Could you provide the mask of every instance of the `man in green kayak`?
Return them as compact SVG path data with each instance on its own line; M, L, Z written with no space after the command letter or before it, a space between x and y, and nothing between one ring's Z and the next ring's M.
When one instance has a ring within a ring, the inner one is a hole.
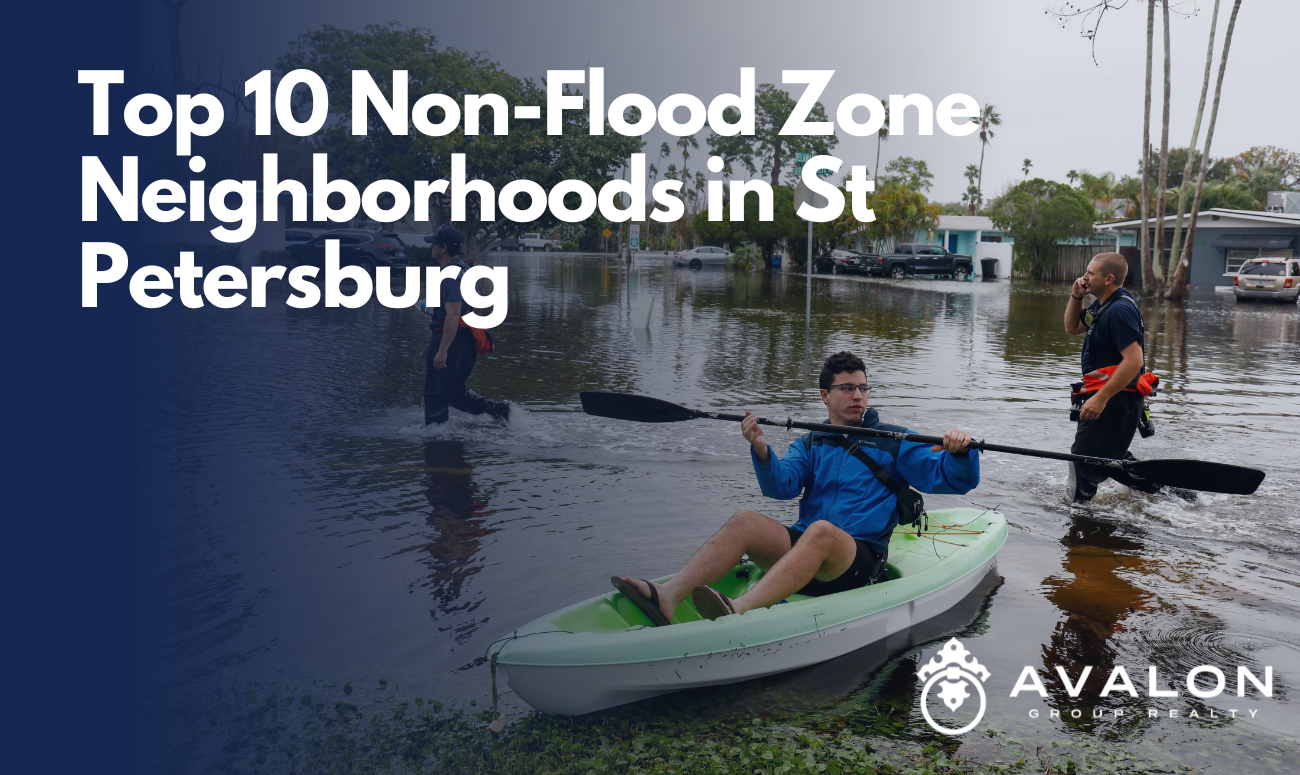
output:
M693 556L671 580L660 584L624 576L611 578L612 583L657 625L668 625L679 604L691 595L699 614L708 619L770 606L794 594L827 595L885 581L888 544L902 511L912 508L916 497L908 487L927 493L965 494L979 485L978 451L969 449L970 434L956 429L945 432L942 447L869 436L813 432L791 443L782 459L767 444L758 416L747 411L741 432L751 446L752 461L763 495L785 501L802 495L797 524L788 527L756 511L738 511ZM848 351L832 354L821 370L818 384L832 424L910 433L907 429L881 423L877 411L869 407L865 363ZM725 577L746 554L765 574L747 593L733 600L707 586Z

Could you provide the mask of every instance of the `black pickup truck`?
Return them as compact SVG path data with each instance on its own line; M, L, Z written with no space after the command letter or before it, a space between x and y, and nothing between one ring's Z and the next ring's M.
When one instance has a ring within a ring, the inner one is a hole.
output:
M895 252L887 254L864 254L861 258L860 269L872 275L899 278L915 274L950 276L957 280L965 280L973 273L973 262L970 255L950 253L940 245L916 243L903 243L896 246Z

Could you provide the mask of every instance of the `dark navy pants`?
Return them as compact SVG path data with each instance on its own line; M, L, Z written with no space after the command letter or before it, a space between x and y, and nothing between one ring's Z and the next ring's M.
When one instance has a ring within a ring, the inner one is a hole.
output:
M424 403L425 425L448 421L450 407L472 414L487 414L498 420L507 419L509 412L509 404L483 397L466 388L465 384L472 373L477 359L473 334L467 329L459 329L449 348L446 366L440 370L434 369L433 361L441 344L442 330L433 331L425 352L426 376L424 388Z
M1144 402L1143 396L1137 392L1121 391L1109 400L1101 415L1095 420L1080 420L1071 452L1075 454L1116 459L1134 459L1128 450L1137 429ZM1077 463L1071 463L1073 470L1072 481L1075 488L1071 498L1076 502L1087 502L1093 498L1100 483L1109 477L1133 489L1145 492L1157 492L1160 487L1139 476L1114 468Z

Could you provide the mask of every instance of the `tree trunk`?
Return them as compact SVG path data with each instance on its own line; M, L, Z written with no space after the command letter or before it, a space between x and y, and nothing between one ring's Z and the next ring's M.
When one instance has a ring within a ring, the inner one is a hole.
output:
M1235 24L1242 0L1235 0L1225 35L1224 46L1221 56L1209 122L1192 207L1192 218L1189 226L1182 260L1178 264L1174 277L1171 291L1174 298L1182 298L1185 292L1186 280L1193 250L1195 233L1200 204L1208 166L1209 155L1220 101L1221 90Z
M1178 261L1181 254L1183 217L1187 200L1187 194L1193 171L1194 153L1199 137L1199 132L1209 87L1213 61L1214 45L1220 2L1215 0L1201 94L1194 123L1192 138L1190 142L1176 209L1175 227L1170 254L1171 265ZM1167 290L1167 297L1181 298L1182 294L1177 277L1181 269L1181 265L1175 265L1170 267L1175 279ZM1193 210L1190 220L1195 221L1198 214Z
M980 160L978 181L977 185L976 200L972 205L974 211L972 214L978 213L978 206L982 201L982 170L985 148L988 142L981 141L981 155Z
M177 95L186 92L181 52L179 27L181 10L188 0L162 0L168 14L168 33L170 53L170 60L173 88Z
M779 141L774 146L773 164L770 176L770 184L774 189L779 183L779 177L783 161L782 151L783 143Z
M1170 118L1171 62L1171 47L1168 0L1162 4L1163 14L1164 78L1162 108L1162 130L1156 213L1156 238L1153 264L1156 272L1159 292L1163 295L1165 282L1168 276L1164 253L1165 240L1163 222L1166 207L1169 146L1168 141Z
M878 142L877 151L877 156L875 164L875 171L873 179L879 179L879 163L881 154L882 138L878 130L877 135Z
M1145 97L1143 131L1143 146L1141 168L1141 207L1140 262L1143 273L1144 288L1152 293L1156 288L1156 276L1154 272L1150 241L1149 217L1150 213L1150 158L1151 154L1150 127L1155 0L1148 0L1147 33L1147 48L1145 82Z

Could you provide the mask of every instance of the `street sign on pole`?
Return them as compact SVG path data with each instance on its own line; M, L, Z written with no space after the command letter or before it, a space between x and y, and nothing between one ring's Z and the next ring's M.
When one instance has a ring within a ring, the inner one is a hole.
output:
M816 154L800 152L795 152L795 161L793 173L796 178L801 178L803 168L808 160L814 157ZM833 174L832 170L824 168L817 172L817 176L828 176Z
M629 245L633 250L638 249L640 241L639 237L640 225L633 223L635 224L630 224Z

